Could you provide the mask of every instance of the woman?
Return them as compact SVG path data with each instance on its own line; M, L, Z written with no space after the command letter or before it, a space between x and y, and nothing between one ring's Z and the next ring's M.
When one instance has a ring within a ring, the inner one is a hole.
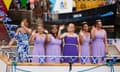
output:
M31 29L28 28L28 20L27 19L23 19L21 23L21 27L17 29L15 37L10 41L12 42L10 42L8 47L12 47L11 46L16 40L17 42L17 52L18 58L18 62L23 62L25 60L25 61L29 60L27 58L29 46L29 36L31 33ZM26 58L26 60L24 59Z
M88 64L89 60L88 56L90 56L90 33L88 31L88 26L87 22L83 22L82 25L82 29L79 34L80 43L81 45L81 51L80 49L81 53L80 51L81 54L79 54L83 57L81 57L81 61L82 63L86 63L87 62Z
M47 33L46 39L47 43L46 48L46 55L49 56L61 56L61 43L62 43L60 39L58 37L58 26L54 25L52 25L51 28L51 33L48 35ZM60 62L60 58L59 57L55 58L53 57L49 57L51 58L47 58L47 62Z
M35 0L29 0L31 10L32 8L32 11L35 7Z
M41 8L43 13L49 13L51 9L51 4L49 0L41 0Z
M33 60L31 61L36 62L40 62L39 56L44 56L45 54L45 49L44 44L45 46L45 41L46 35L44 33L44 29L42 25L39 25L37 28L37 34L36 31L33 31L31 37L30 36L30 41L34 41L34 48L32 54L32 55L36 56L35 55L38 57L33 57Z
M102 24L101 20L97 20L96 23L94 30L93 28L91 32L92 44L92 54L94 57L98 57L100 58L97 58L99 63L103 62L103 58L100 57L103 57L108 53L107 40L107 35L105 30L103 29L102 28Z
M64 39L64 45L63 52L63 56L78 56L79 55L78 51L80 50L78 50L79 46L78 48L79 40L78 35L74 33L75 29L75 28L74 24L70 23L67 28L67 31L69 31L61 35L60 36L61 39ZM71 62L71 57L65 57L63 60L63 62ZM78 58L76 57L72 57L72 62L78 62ZM64 27L61 26L60 29L59 33L60 35L61 31Z

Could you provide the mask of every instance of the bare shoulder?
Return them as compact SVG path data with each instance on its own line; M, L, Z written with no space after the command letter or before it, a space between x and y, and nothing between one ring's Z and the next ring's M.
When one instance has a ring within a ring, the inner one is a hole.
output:
M52 36L52 34L48 34L48 36Z
M17 28L17 30L21 30L21 28Z
M33 30L31 28L27 28L31 31Z
M18 32L22 30L23 29L19 28L15 31Z
M65 36L69 34L66 32L62 34Z
M91 35L90 31L89 33L88 31L88 35Z
M102 32L106 33L106 30L104 29L102 29Z
M76 33L73 34L76 36L78 36L78 34Z
M43 34L43 37L46 37L46 34ZM51 34L47 35L50 36L50 35Z
M33 30L31 28L27 28L31 31Z

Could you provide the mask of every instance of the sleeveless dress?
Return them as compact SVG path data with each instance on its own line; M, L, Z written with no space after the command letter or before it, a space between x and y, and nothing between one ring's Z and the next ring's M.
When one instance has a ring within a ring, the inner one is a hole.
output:
M63 52L63 56L78 56L78 50L77 43L78 45L77 36L65 36L64 39L64 45ZM66 57L68 58L64 57L63 60L63 62L68 62L66 63L71 62L71 57ZM74 57L72 57L72 62L78 62L78 58Z
M95 33L95 37L92 43L92 55L95 57L100 56L104 57L105 55L105 46L104 42L105 32L103 29L101 34L99 34L96 30ZM97 58L98 60L98 62L103 62L104 61L103 58Z
M20 32L16 35L15 36L17 43L17 56L18 54L17 58L18 56L17 61L20 62L28 61L28 59L27 58L29 46L29 34L28 33L24 33Z
M45 34L43 38L40 38L39 34L36 34L36 38L34 42L34 47L32 56L33 55L44 56L45 54L45 47L44 49L45 41ZM40 58L38 57L33 57L32 62L40 62Z
M54 37L52 36L54 35L50 35L50 42L47 43L46 50L46 56L61 56L61 45L62 41L61 40ZM60 62L60 58L56 57L58 58L52 57L48 57L46 61L49 62Z
M83 43L81 45L81 54L82 58L81 56L81 62L85 61L85 63L90 61L88 57L85 56L90 56L90 45L89 47L90 41L90 32L88 36L89 37L83 36Z

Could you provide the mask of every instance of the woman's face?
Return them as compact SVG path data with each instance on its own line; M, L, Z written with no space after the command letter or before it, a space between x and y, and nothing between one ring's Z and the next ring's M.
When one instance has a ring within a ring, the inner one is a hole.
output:
M68 32L74 32L75 31L75 27L74 24L69 24L67 28Z
M86 31L88 31L88 25L86 24L83 25L83 30Z
M44 28L42 26L38 26L38 33L43 33L44 32Z
M24 24L27 28L28 26L28 21L26 20L25 19Z
M97 22L96 27L98 28L102 28L102 22Z
M53 27L51 30L52 33L57 33L58 31L57 27Z
M22 24L23 22L24 26L28 27L28 20L26 19L24 19L21 24Z

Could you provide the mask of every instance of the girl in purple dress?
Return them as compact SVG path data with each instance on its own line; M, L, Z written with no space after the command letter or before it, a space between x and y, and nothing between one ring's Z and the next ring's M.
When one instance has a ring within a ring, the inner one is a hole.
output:
M47 43L46 48L46 56L61 56L61 43L62 43L60 39L58 37L58 26L54 25L52 26L51 27L51 33L46 35L46 39ZM48 57L46 61L49 62L60 62L60 58L58 57Z
M44 47L45 43L45 39L46 37L44 33L43 34L44 30L44 29L42 25L39 25L37 29L38 33L35 32L37 31L33 31L31 38L30 36L30 41L34 41L34 46L33 53L31 54L38 56L44 56L45 54L45 48ZM40 61L39 57L33 57L32 61L35 62L40 62Z
M97 58L98 62L99 63L105 62L102 60L104 59L100 57L102 57L103 57L108 53L107 40L107 35L105 30L103 29L102 28L102 24L101 20L97 20L96 23L94 30L93 28L91 32L92 44L92 54L94 57L99 57L99 58Z
M65 57L61 60L63 60L63 62L71 62L71 58L72 60L72 62L78 62L78 58L76 57L72 57L72 58L69 56L78 56L79 54L78 50L79 52L78 48L80 48L78 46L79 42L78 35L74 33L75 29L75 28L74 24L70 23L67 28L67 31L69 31L65 33L60 36L60 38L63 38L64 39L64 43L63 52L62 51L63 56L67 56L69 57ZM64 28L60 27L60 31ZM60 32L59 31L59 33L60 33Z
M87 63L91 61L89 61L90 51L90 33L88 31L88 26L87 22L83 22L82 25L82 29L79 34L80 39L79 37L80 41L81 46L80 44L81 48L80 52L81 58L81 63L86 63L87 61Z

